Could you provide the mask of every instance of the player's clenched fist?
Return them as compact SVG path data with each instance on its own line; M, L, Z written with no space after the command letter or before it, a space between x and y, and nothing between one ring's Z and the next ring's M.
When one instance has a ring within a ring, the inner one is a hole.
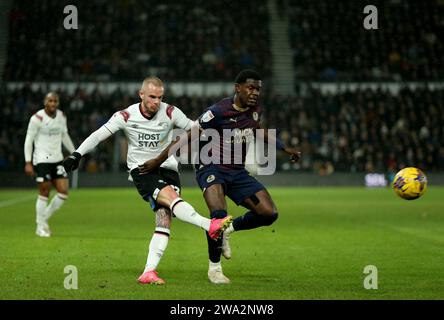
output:
M68 173L78 168L81 157L82 157L80 153L76 152L73 152L70 156L63 161L63 166L66 172Z

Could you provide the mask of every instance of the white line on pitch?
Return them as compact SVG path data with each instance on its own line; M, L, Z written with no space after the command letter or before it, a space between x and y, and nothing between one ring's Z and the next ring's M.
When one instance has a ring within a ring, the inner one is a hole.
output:
M12 199L3 201L0 201L0 208L9 206L25 202L29 201L36 198L36 196L32 195L34 196L29 196L25 197Z

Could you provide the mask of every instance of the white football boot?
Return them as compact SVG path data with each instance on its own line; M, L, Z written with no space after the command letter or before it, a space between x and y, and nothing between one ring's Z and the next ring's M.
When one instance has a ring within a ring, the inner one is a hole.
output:
M46 237L46 238L51 236L51 230L49 229L49 225L46 223L40 223L42 224L37 224L36 235L42 237Z
M214 284L226 284L230 283L230 279L225 276L222 271L222 267L220 266L216 266L218 267L209 267L208 274L208 280Z

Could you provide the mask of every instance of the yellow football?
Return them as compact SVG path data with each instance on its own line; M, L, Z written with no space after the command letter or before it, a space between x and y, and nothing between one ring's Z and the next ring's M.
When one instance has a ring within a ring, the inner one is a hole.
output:
M414 167L408 167L401 170L396 174L392 185L394 190L397 195L404 199L408 200L412 200L416 199L420 197L424 194L427 189L427 178L425 174L419 169Z

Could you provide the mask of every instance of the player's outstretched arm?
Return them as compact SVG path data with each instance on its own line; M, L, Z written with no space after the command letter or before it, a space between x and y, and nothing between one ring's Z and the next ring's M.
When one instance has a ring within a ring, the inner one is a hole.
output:
M147 160L143 165L139 165L139 174L145 174L157 168L170 156L174 154L179 150L185 145L194 141L200 137L200 133L202 132L202 128L196 123L196 125L191 125L191 129L187 131L178 137L177 137L175 141L171 142L169 146L164 149L156 158Z
M264 130L259 130L257 131L258 135L258 137L264 141L269 144L275 144L277 148L278 149L283 151L289 155L290 155L290 161L293 162L297 162L300 158L301 154L302 153L295 148L290 146L285 146L285 145L279 138L275 137L272 137L274 138L268 136L268 130L263 128L258 128Z
M68 158L63 161L63 165L66 172L70 172L77 169L81 160L82 156L88 153L94 149L98 144L112 135L112 133L104 126L103 126L97 130L90 135L80 146L77 150L72 153Z
M190 142L191 142L193 136L192 133L192 129L186 132L177 138L172 142L155 158L148 160L144 163L138 167L140 174L146 174L159 167L170 155L174 154L182 147Z

